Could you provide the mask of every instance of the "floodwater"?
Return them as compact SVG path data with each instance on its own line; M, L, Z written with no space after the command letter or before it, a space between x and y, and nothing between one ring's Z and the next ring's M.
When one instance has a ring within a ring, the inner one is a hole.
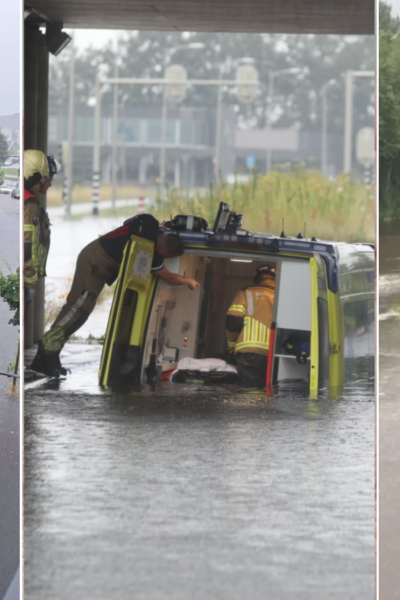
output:
M264 390L247 390L234 385L222 387L166 383L125 394L101 390L96 384L100 347L69 344L62 360L73 371L67 380L55 385L38 383L26 386L25 404L25 600L69 600L73 598L135 600L166 600L321 599L372 600L375 596L375 444L375 402L371 362L360 359L352 361L353 382L337 395L322 393L312 400L306 390L282 386L269 398Z
M69 600L73 598L134 600L241 600L245 599L314 600L372 600L375 596L375 417L373 365L362 358L351 360L352 383L336 394L323 393L311 399L305 389L280 386L269 398L264 391L242 389L235 386L213 387L168 383L125 394L102 390L96 385L101 346L67 343L61 360L73 373L59 384L32 383L25 387L25 600ZM45 297L56 302L59 293L67 290L79 250L97 236L121 224L122 219L85 218L68 222L52 211L53 235ZM98 305L78 336L101 335L105 330L110 305L107 301Z
M400 222L393 222L380 225L380 261L379 292L380 296L379 363L380 382L379 389L379 526L380 600L391 600L400 596L400 576L398 566L398 553L400 534L400 521L398 509L400 502L400 476L398 467L400 459L399 435L400 419L399 389L400 385L399 356L400 310Z
M19 565L19 521L20 515L19 502L20 498L19 489L20 472L19 457L19 438L20 414L19 387L13 388L13 379L0 375L0 541L0 598L3 597ZM0 269L5 275L14 271L19 264L19 201L7 196L0 195L0 212L1 216L0 233ZM0 297L0 331L1 335L0 354L0 372L7 372L10 363L15 362L18 346L19 328L8 324L12 314L4 300Z

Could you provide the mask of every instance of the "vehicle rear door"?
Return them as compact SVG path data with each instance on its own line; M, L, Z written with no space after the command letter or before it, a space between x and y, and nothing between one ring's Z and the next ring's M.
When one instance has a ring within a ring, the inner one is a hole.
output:
M147 323L155 286L155 278L151 272L151 268L154 251L154 244L148 240L132 235L125 248L110 313L102 355L99 374L99 384L107 386L114 386L124 382L133 382L139 377L142 359L142 350Z

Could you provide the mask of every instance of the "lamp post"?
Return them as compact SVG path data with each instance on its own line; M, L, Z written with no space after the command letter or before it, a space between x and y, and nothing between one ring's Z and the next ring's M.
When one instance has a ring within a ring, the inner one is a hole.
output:
M215 147L214 172L215 180L217 180L220 169L220 160L221 138L221 130L222 96L222 85L218 85L217 94L217 101L216 124ZM219 79L222 80L222 64L219 71Z
M274 81L276 77L286 74L293 74L298 73L302 70L296 66L291 68L284 69L277 71L269 71L268 78L268 103L267 122L267 126L268 130L272 129L272 105L274 93ZM269 146L267 149L267 172L271 172L272 158L272 150Z
M69 90L68 130L68 145L67 166L65 174L67 192L66 203L66 214L68 218L71 216L72 193L73 185L73 154L74 120L74 95L75 63L75 46L73 41L71 45L70 73Z
M327 96L328 88L332 85L336 83L337 80L331 79L322 86L321 91L321 108L322 112L321 125L321 171L324 176L327 176Z
M344 136L344 173L351 174L352 166L352 141L353 121L352 117L353 113L353 77L370 78L375 77L375 72L371 71L357 71L347 70L346 75L345 102L345 113Z
M166 142L166 133L167 111L167 86L164 84L163 91L162 118L161 150L160 148L160 169L159 176L161 193L163 194L165 182ZM195 42L177 46L172 48L166 56L164 62L164 77L167 63L171 61L172 56L178 51L185 49L195 50L204 48L205 44L201 42Z
M116 190L117 186L116 182L117 166L117 148L118 126L118 85L115 83L113 93L113 121L112 144L112 211L115 216L116 209ZM116 43L116 50L114 68L114 77L118 79L118 72L119 42L117 38Z

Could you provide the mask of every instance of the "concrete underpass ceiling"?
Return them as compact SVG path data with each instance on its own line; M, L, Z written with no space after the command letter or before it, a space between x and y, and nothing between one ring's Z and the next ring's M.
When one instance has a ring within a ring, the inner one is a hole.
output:
M65 28L178 31L272 33L364 34L374 34L374 0L155 0L151 2L144 0L28 0L26 6L31 7L54 22L62 22Z

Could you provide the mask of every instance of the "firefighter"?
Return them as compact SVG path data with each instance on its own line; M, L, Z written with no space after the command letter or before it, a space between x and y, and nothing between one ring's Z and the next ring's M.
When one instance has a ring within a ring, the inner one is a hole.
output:
M272 319L275 288L275 268L268 265L264 265L257 268L255 273L254 284L241 289L236 295L228 311L226 318L226 333L229 353L234 353L240 382L244 385L255 387L265 386L270 334L270 328Z
M25 150L24 155L24 285L25 309L28 305L40 278L46 276L46 264L50 243L50 223L47 213L41 204L41 196L45 194L51 185L54 175L60 171L60 164L51 156L47 156L40 150Z
M177 234L161 234L159 223L152 215L144 214L129 219L120 227L104 235L87 245L79 254L72 286L66 301L50 330L46 332L39 344L37 353L31 365L33 370L52 376L58 372L64 376L67 372L60 362L60 353L68 338L76 332L87 320L94 308L98 297L105 284L111 285L116 280L122 260L124 249L132 234L153 241L155 248L151 270L155 275L170 285L186 285L192 290L200 285L196 280L172 273L163 265L164 259L177 257L183 253L183 243Z

